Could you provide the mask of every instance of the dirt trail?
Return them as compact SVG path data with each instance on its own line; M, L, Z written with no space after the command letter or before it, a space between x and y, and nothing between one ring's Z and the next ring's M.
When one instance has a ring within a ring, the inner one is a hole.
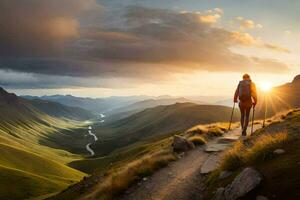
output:
M221 154L226 148L230 147L233 142L239 139L240 133L240 129L236 129L226 134L222 137L217 138L206 145L195 149L187 153L181 158L175 162L170 163L168 166L156 172L151 177L128 189L124 195L119 198L119 200L193 200L202 200L201 190L203 189L203 181L204 175L200 173L203 167L213 168L217 166ZM260 128L260 125L255 125L254 130ZM206 161L210 160L210 162Z

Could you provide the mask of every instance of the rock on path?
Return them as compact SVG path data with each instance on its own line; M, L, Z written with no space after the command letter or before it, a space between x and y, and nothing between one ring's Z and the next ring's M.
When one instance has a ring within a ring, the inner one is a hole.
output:
M201 174L206 174L211 172L217 168L219 164L220 158L220 154L211 154L206 160L203 164L201 168Z
M262 180L262 176L259 172L254 169L250 167L246 168L234 179L234 180L230 185L225 188L224 195L226 200L235 200L246 195L246 194L254 189L260 184Z

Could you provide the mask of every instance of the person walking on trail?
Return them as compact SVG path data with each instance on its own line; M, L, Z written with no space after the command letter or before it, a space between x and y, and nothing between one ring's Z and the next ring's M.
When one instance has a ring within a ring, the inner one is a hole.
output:
M239 82L239 83L235 92L234 97L234 103L237 103L239 99L239 106L241 114L241 120L242 136L246 136L247 134L247 128L249 123L249 119L250 113L252 106L254 110L257 103L257 93L255 84L252 82L249 74L244 74L243 76L243 80Z

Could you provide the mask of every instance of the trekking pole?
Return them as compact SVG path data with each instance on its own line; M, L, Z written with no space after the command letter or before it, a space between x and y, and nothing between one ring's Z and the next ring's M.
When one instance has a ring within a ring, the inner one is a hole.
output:
M255 107L253 107L252 121L251 130L251 134L249 135L252 135L253 131L254 121L255 111Z
M266 120L267 112L267 107L266 94L264 96L265 109L264 107L264 118L262 127L263 127L264 129Z
M231 126L233 118L234 111L235 107L235 102L234 102L231 114L230 123L229 124L228 131L230 131Z

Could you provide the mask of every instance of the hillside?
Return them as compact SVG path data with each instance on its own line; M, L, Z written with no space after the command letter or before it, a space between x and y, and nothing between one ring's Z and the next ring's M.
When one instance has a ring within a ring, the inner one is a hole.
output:
M255 132L254 135L243 142L236 142L233 147L228 150L223 156L218 167L207 179L207 188L205 198L210 199L215 195L214 192L221 187L226 188L245 168L250 167L256 170L261 175L262 180L258 187L255 188L238 199L247 200L254 199L258 196L263 196L268 199L274 199L283 200L285 199L296 200L300 198L299 190L300 184L299 156L300 152L299 146L300 144L300 136L299 132L300 126L300 109L296 109L269 119L266 127ZM226 171L224 170L230 171L231 175L223 179L218 178L221 172ZM280 149L280 153L278 153L278 149Z
M231 108L222 106L208 105L201 105L190 103L176 103L176 104L165 106L158 106L154 108L150 108L138 113L132 115L126 118L110 123L95 128L94 132L99 136L100 140L94 144L92 146L98 154L106 154L115 149L134 143L138 141L152 139L150 138L162 137L179 132L197 124L203 124L228 121L230 118ZM237 118L233 119L237 121Z
M268 98L270 99L272 105L270 105L270 109L273 111L281 110L289 108L295 108L300 107L300 75L299 75L294 78L292 82L288 83L285 84L274 88L271 93L270 93Z
M95 114L82 108L76 107L72 107L60 104L60 103L44 100L36 99L30 100L30 102L34 107L35 107L41 111L53 117L59 118L63 118L80 121L92 119L96 118Z
M112 110L109 114L107 119L105 120L110 121L114 121L125 118L131 115L142 111L148 108L152 108L158 106L176 104L174 103L178 103L195 102L185 98L178 98L166 97L168 98L162 97L164 98L148 99L141 101L136 102L132 104L128 105ZM196 103L200 103L202 102L198 102Z
M14 94L5 92L1 87L0 92L0 153L1 151L0 160L0 199L23 199L47 194L60 191L69 185L80 180L84 175L84 173L66 166L66 163L82 158L81 157L63 150L48 147L53 145L57 142L51 138L51 134L57 134L64 135L65 131L79 128L80 126L71 121L57 119L46 114L35 107L28 101L18 97ZM6 183L15 183L14 187L10 184Z
M263 118L266 104L264 103L267 102L267 116L270 117L279 112L285 111L290 109L297 108L300 106L300 75L299 75L294 78L292 82L277 86L271 89L271 91L267 92L259 91L258 98L259 98L259 102L256 109L256 116L259 118Z

